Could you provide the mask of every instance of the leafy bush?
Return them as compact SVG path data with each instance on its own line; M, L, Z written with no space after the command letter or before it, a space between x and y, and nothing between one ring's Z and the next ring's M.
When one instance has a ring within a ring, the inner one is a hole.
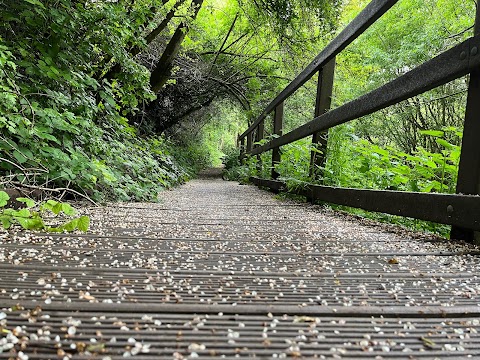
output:
M49 200L40 204L36 204L32 199L18 197L15 201L26 204L24 208L18 210L6 207L10 198L6 192L0 190L0 222L3 228L8 229L13 225L17 224L27 230L43 230L53 232L72 231L77 230L85 232L88 231L90 220L89 216L82 216L68 220L67 222L61 222L53 226L45 224L45 219L47 212L55 215L55 217L62 214L66 217L71 218L76 215L76 210L70 204Z
M244 165L240 161L240 150L236 148L232 148L227 150L225 156L221 159L224 166L222 177L227 180L238 181L241 183L248 183L250 176L254 176L251 170L256 167L253 163L254 159L252 157L248 157L243 159Z
M286 184L288 189L298 189L312 182L309 171L310 161L312 146L308 139L303 139L287 145L282 148L282 160L275 168L279 175L279 180L284 181Z
M432 152L420 147L412 154L405 153L393 146L382 147L351 135L340 142L342 154L333 153L327 164L325 175L325 183L337 186L376 189L385 189L405 191L453 193L455 189L460 153L461 132L451 126L440 130L430 130L422 131L420 136L431 137L441 148L440 152ZM339 162L335 157L347 157L349 161L342 161L343 170L340 174L337 167ZM332 144L333 149L339 144Z
M447 127L440 130L426 130L421 132L421 136L428 137L441 148L440 152L431 152L419 147L413 154L408 154L392 146L382 147L360 138L349 132L353 129L347 125L338 127L330 131L327 162L321 179L312 179L309 174L310 158L312 146L309 138L282 147L282 162L276 166L276 170L280 175L279 179L287 184L287 188L293 190L300 188L309 183L318 183L335 186L371 189L424 192L454 193L458 170L462 132L452 127ZM437 232L443 235L448 235L448 227L423 221L407 219L384 214L374 214L358 209L335 206L334 207L378 220L401 224L416 229ZM234 174L233 179L237 180L259 175L258 165L256 157L247 157L243 165L238 165L233 159L226 162L234 164L227 174ZM262 177L269 177L269 167L263 167ZM270 159L266 158L262 164L269 164Z
M125 51L136 44L139 27L149 16L149 7L140 1L128 11L119 2L89 2L81 4L72 0L20 0L6 2L0 14L0 20L4 26L0 31L0 176L13 187L26 183L47 187L69 187L85 193L97 200L104 198L124 200L155 200L159 190L186 180L190 176L187 169L193 162L185 160L176 161L172 155L174 146L164 139L156 137L140 138L128 122L128 117L137 112L140 105L155 98L149 87L149 71L131 59ZM101 77L109 59L114 59L124 70L118 78L111 80ZM127 16L129 11L135 12L134 16Z

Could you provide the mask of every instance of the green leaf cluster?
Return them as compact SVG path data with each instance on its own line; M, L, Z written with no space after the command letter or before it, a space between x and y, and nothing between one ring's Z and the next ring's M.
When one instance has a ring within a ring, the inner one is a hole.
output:
M82 216L68 220L55 226L51 226L46 224L45 218L48 213L52 213L56 216L63 215L71 218L76 215L76 210L69 204L53 200L49 200L40 204L36 204L32 199L19 197L15 201L26 204L24 208L18 210L11 208L7 208L8 201L10 200L10 196L4 191L0 191L0 222L5 230L10 229L12 225L19 224L23 229L30 230L42 230L50 232L61 232L65 231L70 232L77 230L84 232L88 231L90 224L90 218L87 216Z

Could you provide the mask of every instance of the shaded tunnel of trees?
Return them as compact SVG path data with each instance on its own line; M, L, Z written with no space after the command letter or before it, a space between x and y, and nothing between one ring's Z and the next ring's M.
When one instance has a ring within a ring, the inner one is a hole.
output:
M127 0L110 1L95 0L2 0L0 4L0 19L4 25L0 30L0 173L3 188L41 190L53 195L75 196L82 194L96 200L154 200L159 190L188 180L201 168L218 163L220 157L235 168L226 176L245 179L254 170L238 167L236 149L237 137L267 105L370 1L364 0ZM468 78L464 77L352 123L331 130L323 182L329 185L430 192L454 192L457 173ZM400 2L383 18L344 51L337 59L332 107L337 107L395 78L472 35L476 1L406 0ZM277 171L283 180L300 183L308 182L309 145L300 141L286 147ZM311 79L286 103L284 132L311 120L315 99L316 79ZM273 136L273 129L266 126L266 138Z

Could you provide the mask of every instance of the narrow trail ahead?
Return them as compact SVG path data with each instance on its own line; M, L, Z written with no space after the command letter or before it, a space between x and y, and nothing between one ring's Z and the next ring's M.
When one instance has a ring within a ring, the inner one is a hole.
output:
M415 359L422 358L480 358L480 297L479 258L474 247L442 241L420 240L382 230L378 227L363 225L317 206L277 200L270 193L218 179L210 173L175 190L161 193L162 202L157 204L135 203L89 209L93 227L90 233L72 235L4 234L0 243L0 330L0 358L39 359L157 359L258 357Z

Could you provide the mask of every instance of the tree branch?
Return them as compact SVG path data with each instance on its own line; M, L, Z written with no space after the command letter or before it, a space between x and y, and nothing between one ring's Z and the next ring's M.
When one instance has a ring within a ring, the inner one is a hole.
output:
M171 69L173 62L179 51L182 43L189 29L189 27L184 20L177 28L169 43L167 45L160 59L151 74L150 81L151 88L155 92L159 91L165 84L169 78ZM202 5L203 0L193 0L192 5L194 8L194 13L191 19L195 19Z
M232 95L236 98L245 110L250 110L251 108L250 104L248 100L243 94L242 92L234 87L233 84L230 84L225 81L224 80L211 77L209 77L209 80L211 80L219 84L225 88Z
M215 54L215 56L210 68L210 69L207 74L207 78L209 74L210 76L211 70L212 72L213 67L216 62L218 58L219 54L222 50L225 45L225 44L233 30L236 22L238 18L238 13L237 13L226 35L219 49Z

